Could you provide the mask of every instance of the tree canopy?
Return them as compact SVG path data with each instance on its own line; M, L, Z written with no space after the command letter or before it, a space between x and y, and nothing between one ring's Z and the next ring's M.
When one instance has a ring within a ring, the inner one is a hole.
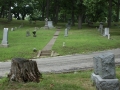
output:
M8 18L8 21L11 21L12 19L12 17L17 19L18 20L24 20L26 16L30 16L28 17L32 20L43 20L47 17L48 19L53 21L56 25L58 21L63 22L67 22L69 18L72 22L72 25L76 25L73 23L78 22L78 28L82 28L81 25L84 22L103 22L107 21L108 23L108 27L112 26L111 25L111 22L114 21L118 22L119 20L119 14L120 0L0 0L0 18Z

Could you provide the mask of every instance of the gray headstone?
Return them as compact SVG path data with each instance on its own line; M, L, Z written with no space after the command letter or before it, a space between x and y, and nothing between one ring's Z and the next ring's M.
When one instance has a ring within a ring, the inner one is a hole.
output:
M30 33L27 29L26 33L26 37L30 36Z
M1 45L5 47L8 47L8 28L4 28L3 33L3 37Z
M94 68L95 70L94 72L97 72L97 74L98 74L104 79L112 79L116 78L115 69L115 63L114 56L115 58L114 54L110 53L104 53L100 55L99 55L95 57L94 56L94 61L98 62L100 62L95 64L99 64L94 66L98 66L97 69ZM96 70L99 70L98 72Z
M46 17L45 21L45 25L44 28L47 29L49 29L48 24L48 19Z
M68 29L66 27L64 36L68 36Z
M120 90L119 81L118 79L102 79L100 76L93 73L92 72L91 79L93 80L93 84L97 85L96 86L96 90Z
M99 30L102 35L103 33L103 24L101 22L98 29L98 32Z
M48 27L50 28L54 28L53 23L52 21L48 21Z

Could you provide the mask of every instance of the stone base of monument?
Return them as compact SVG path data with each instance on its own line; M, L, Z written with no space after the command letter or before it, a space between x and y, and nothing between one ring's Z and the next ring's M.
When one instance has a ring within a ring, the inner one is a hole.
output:
M9 44L0 44L0 47L9 47Z
M93 85L96 85L96 90L120 90L119 84L119 80L117 79L102 79L100 76L93 73L92 72L91 78L93 82Z

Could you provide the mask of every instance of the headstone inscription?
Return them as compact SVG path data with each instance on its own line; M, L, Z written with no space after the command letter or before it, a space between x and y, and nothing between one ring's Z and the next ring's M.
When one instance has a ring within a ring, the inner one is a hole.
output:
M3 33L3 37L1 45L5 47L8 47L8 28L4 28Z
M91 80L92 79L94 84L96 85L96 89L99 90L119 90L120 86L119 88L119 81L120 80L116 79L115 66L115 61L114 59L115 55L111 53L103 53L103 54L93 57L94 67L94 72L91 76Z

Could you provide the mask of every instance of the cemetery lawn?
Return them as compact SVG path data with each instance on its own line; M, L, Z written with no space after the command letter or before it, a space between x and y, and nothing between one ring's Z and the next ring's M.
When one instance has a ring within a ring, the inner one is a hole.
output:
M5 20L1 19L0 20L0 39L2 42L3 32L3 28L9 28L8 37L8 41L9 47L7 48L0 47L0 61L6 61L16 57L26 58L27 59L36 58L37 55L39 50L42 50L45 46L52 38L54 34L57 29L45 30L39 28L44 26L44 22L40 21L37 21L36 24L32 23L31 24L27 21L18 20L14 20L11 22L10 23ZM110 29L110 33L111 39L107 39L107 37L102 36L98 30L94 27L88 27L87 24L83 24L83 28L78 30L77 27L77 25L71 28L68 32L68 37L64 37L64 33L66 26L65 28L65 23L57 23L59 24L55 27L61 27L59 36L58 37L53 47L52 46L52 50L56 52L60 55L77 54L83 54L92 52L96 51L100 51L110 49L120 48L120 29L118 26L114 26L114 24ZM33 30L35 30L35 27L38 27L37 34L36 32L37 37L33 37L33 33L32 35ZM20 27L18 26L23 25L23 27L19 28L14 31L11 31L11 28ZM32 36L26 37L26 31L29 30L31 35ZM37 52L33 52L33 48L37 48ZM63 42L65 42L65 46L63 48ZM96 23L95 25L97 25Z
M95 87L94 85L93 87L93 84L90 78L92 73L94 72L92 70L88 70L86 71L82 71L70 73L53 74L43 74L43 79L40 79L42 80L38 83L32 82L27 83L17 82L9 82L7 78L4 78L0 79L0 90L96 90ZM120 67L117 66L116 69L116 76L120 81Z

